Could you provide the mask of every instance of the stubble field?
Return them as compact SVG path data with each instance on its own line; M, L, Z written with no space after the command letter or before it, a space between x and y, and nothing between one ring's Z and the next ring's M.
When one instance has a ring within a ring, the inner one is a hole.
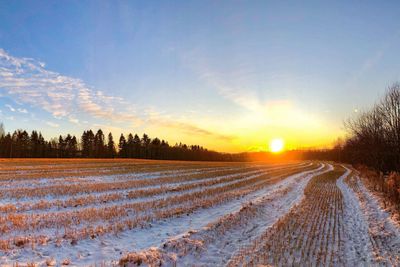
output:
M16 266L117 266L121 265L180 266L254 266L265 264L281 266L294 265L353 266L358 263L369 265L399 265L400 246L399 231L371 193L364 187L356 173L347 167L324 162L252 163L222 163L132 160L22 160L0 160L0 265Z

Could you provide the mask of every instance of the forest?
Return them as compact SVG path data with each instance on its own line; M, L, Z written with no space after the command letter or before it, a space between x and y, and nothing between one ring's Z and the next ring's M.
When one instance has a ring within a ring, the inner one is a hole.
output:
M287 159L329 160L357 165L363 165L386 174L392 171L400 171L400 84L396 83L388 88L385 95L370 109L359 112L357 116L349 118L344 124L347 131L347 136L344 140L340 139L332 149L316 150L297 150L287 151L279 156L261 152L251 152L234 154L215 152L198 145L189 145L178 143L172 146L167 141L156 138L151 138L145 133L141 138L136 134L121 135L116 143L111 132L106 136L100 128L97 132L90 130L84 131L80 138L70 134L49 140L45 140L41 133L37 131L28 132L24 130L17 130L12 133L6 133L3 124L0 125L0 157L7 158L112 158L130 158L153 159L185 160L222 161L247 161L270 160L274 158Z
M134 135L130 133L126 138L122 133L117 144L111 132L106 136L100 128L97 132L90 130L84 131L80 139L75 136L70 134L49 140L45 140L41 133L37 131L33 131L29 134L26 130L17 130L12 133L5 133L4 125L0 123L0 157L5 158L118 158L162 159L169 160L190 160L213 161L244 161L244 155L240 154L235 154L221 153L209 150L197 145L189 145L178 143L173 146L169 145L167 141L156 138L151 139L146 133L141 138L136 134Z

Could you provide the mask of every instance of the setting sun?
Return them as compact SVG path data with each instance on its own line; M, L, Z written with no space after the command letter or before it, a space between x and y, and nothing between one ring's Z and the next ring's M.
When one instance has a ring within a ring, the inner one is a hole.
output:
M272 139L270 142L270 151L274 153L277 153L282 151L284 147L284 143L283 139L279 138L275 138L277 139Z

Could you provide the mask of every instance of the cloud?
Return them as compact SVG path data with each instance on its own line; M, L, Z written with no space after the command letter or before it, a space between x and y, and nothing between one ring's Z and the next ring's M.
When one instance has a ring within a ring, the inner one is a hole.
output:
M10 55L2 49L0 49L0 89L4 90L8 95L15 97L17 101L34 106L39 107L50 113L57 118L64 118L84 112L89 115L96 118L135 123L139 123L140 119L135 115L133 110L120 98L107 95L88 86L81 80L76 78L65 76L59 73L45 69L45 63L29 58L18 58Z
M68 119L68 121L75 124L79 124L79 120L76 118L72 116L71 115Z
M234 135L228 135L219 133L205 129L188 122L177 120L172 120L169 116L163 115L152 109L145 110L148 117L147 123L154 125L159 127L168 128L177 130L182 133L193 136L200 136L209 137L220 140L225 141L231 141L236 138Z
M16 111L15 108L8 104L5 105L10 111L15 112Z
M217 69L207 57L195 49L182 55L183 64L193 71L194 73L199 79L212 88L220 95L234 104L251 111L256 111L265 110L265 103L261 102L256 90L248 87L249 81L251 81L254 77L255 72L250 65L243 63L237 64L237 67L228 71L218 71Z
M17 108L17 109L10 105L11 104L6 104L5 107L6 107L12 112L17 112L21 113L26 114L29 112L24 108Z
M252 66L245 63L235 63L234 67L226 69L218 68L218 64L216 64L198 51L194 50L183 55L183 63L202 81L218 94L235 105L246 110L231 122L230 127L237 130L234 132L239 136L245 136L250 132L255 132L266 127L278 129L276 131L283 129L300 129L305 128L314 129L322 127L324 123L318 115L313 115L296 106L294 102L290 99L284 98L277 99L272 97L268 98L268 91L277 91L277 89L270 90L266 88L261 89L256 86L259 76L256 71ZM282 79L285 75L272 74L269 78L274 79L278 78ZM264 100L262 95L267 95Z
M389 39L384 40L378 49L373 53L369 54L367 58L364 60L359 69L356 70L356 71L350 78L346 83L345 86L347 87L352 85L359 81L362 77L366 75L378 65L387 53L388 49L393 47L393 44L396 44L396 50L397 48L398 39L400 36L400 30L398 30L392 35L391 35Z
M89 115L93 118L104 119L108 124L93 124L100 126L104 126L108 129L122 131L123 129L109 124L124 123L125 127L129 129L135 125L141 125L144 121L148 123L145 127L153 125L168 128L172 128L176 129L180 132L190 135L197 135L211 137L226 140L230 140L232 137L207 130L190 123L180 121L170 118L141 115L141 117L135 115L138 113L145 114L145 111L139 112L132 107L132 103L127 103L120 97L108 95L85 84L82 80L75 78L63 75L57 72L46 69L46 64L31 58L20 58L12 56L4 50L0 48L0 93L2 89L6 95L14 99L17 103L29 105L40 108L50 113L54 117L60 119L65 119L71 123L78 124L82 121L83 125L90 123L82 119L78 119L81 114ZM59 124L48 121L44 122L51 127L59 127ZM16 109L21 113L28 113L27 109ZM15 113L15 108L6 106Z
M26 109L22 108L18 108L17 111L21 113L27 114L28 112Z
M59 124L48 121L44 122L49 126L54 128L58 128L59 126Z
M221 134L215 132L209 131L189 123L177 121L167 120L151 120L151 121L159 126L169 128L177 129L182 131L186 133L186 134L198 136L205 136L215 138L220 140L229 141L233 140L235 138L234 136Z

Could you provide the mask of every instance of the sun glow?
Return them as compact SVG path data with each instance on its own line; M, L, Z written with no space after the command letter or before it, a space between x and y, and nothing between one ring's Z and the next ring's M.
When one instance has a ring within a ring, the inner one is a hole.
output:
M270 151L274 153L278 153L282 151L284 148L284 143L283 139L280 138L276 138L271 140L269 145Z

